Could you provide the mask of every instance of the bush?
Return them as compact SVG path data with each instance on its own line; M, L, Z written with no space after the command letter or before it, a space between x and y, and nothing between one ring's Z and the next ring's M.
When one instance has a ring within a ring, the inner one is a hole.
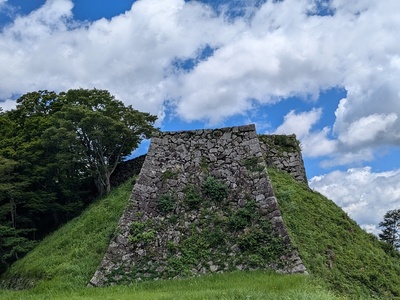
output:
M207 177L205 181L203 183L202 188L205 195L207 197L212 201L217 202L223 202L226 198L228 195L228 187L222 182L213 177Z
M176 202L173 196L169 193L159 196L161 197L158 200L157 207L159 211L163 213L167 213L173 211L175 208Z

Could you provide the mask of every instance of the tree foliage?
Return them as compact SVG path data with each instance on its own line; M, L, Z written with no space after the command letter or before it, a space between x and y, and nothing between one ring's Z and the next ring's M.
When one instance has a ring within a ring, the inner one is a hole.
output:
M118 164L137 147L144 138L149 138L154 131L155 116L135 110L130 106L126 106L107 91L94 89L90 90L79 89L58 93L47 91L31 92L21 96L17 101L17 107L10 111L0 111L0 259L3 267L7 265L32 247L32 241L39 239L61 224L77 214L97 195L101 195L110 191L110 177Z
M94 180L98 193L101 195L110 191L110 177L116 168L117 164L121 162L122 158L130 154L139 144L144 138L149 138L154 131L153 125L156 120L155 116L135 110L130 106L125 106L122 102L115 99L108 91L100 90L87 90L81 89L77 90L71 90L64 94L59 95L65 105L57 115L56 121L59 123L54 133L59 133L59 138L66 134L70 134L69 147L70 152L75 153L79 153L79 160L89 174Z
M400 209L396 209L394 210L389 210L384 216L384 217L383 221L379 223L379 227L381 227L383 232L379 234L379 238L396 249L400 249Z

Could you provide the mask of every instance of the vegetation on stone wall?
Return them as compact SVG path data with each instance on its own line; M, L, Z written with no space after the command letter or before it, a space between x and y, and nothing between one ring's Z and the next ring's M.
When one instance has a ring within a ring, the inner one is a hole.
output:
M269 170L270 176L276 188L282 210L292 237L300 251L311 275L285 276L262 272L235 272L228 274L219 274L183 280L162 280L115 287L87 289L86 285L99 263L114 231L131 192L132 186L130 181L91 207L80 216L57 231L42 242L28 255L13 265L9 272L1 277L0 281L7 285L11 283L18 284L20 288L35 285L32 290L20 291L0 290L0 299L82 299L129 299L133 295L141 299L175 299L184 297L190 299L305 299L309 300L348 299L392 299L398 295L399 279L399 255L394 252L389 255L382 250L386 245L360 229L331 201L294 181L291 177L273 170ZM250 203L248 208L244 207L237 217L246 219L252 210ZM332 292L341 293L342 297L336 297ZM169 246L173 252L175 245L171 242ZM326 251L328 244L331 252ZM233 226L230 221L226 226Z
M291 135L259 135L259 139L263 142L270 146L270 148L277 149L275 150L280 150L281 152L290 151L301 151L301 148L300 143L297 139L295 135Z
M162 214L162 222L159 218L147 219L143 214L141 220L131 223L129 240L134 246L141 245L141 249L147 254L145 258L135 261L135 265L129 273L123 266L112 271L107 277L109 283L116 281L123 283L128 283L139 279L143 280L165 278L182 277L209 272L224 271L261 269L280 263L280 257L284 252L282 240L273 229L270 222L261 216L256 202L249 198L244 207L234 210L230 207L228 199L228 187L219 179L209 176L198 186L190 184L185 187L183 199L179 200L170 193L163 194L158 200L158 208ZM172 236L165 240L161 239L171 231L179 231L178 235ZM179 209L185 207L189 210ZM161 255L158 251L164 251ZM157 259L158 255L163 258Z

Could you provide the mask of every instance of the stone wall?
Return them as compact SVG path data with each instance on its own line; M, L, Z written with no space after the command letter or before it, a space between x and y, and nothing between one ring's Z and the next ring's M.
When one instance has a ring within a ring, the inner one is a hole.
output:
M142 167L145 160L146 155L142 155L132 159L121 162L111 176L110 181L111 181L111 185L112 187L116 187L123 183L134 176L138 176L140 172Z
M126 209L118 224L118 228L100 266L91 280L90 285L95 286L144 280L190 276L212 272L225 272L234 270L273 269L279 272L292 273L306 273L305 268L297 252L293 249L266 171L266 165L254 125L218 129L160 133L158 137L152 138L150 148Z
M259 137L261 149L265 159L267 166L276 168L290 174L298 181L308 184L303 160L300 145L295 135L260 135Z

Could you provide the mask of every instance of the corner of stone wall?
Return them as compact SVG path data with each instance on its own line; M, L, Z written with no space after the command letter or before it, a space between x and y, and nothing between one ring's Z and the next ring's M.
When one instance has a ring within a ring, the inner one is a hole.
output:
M308 184L300 143L294 134L292 135L259 135L261 149L266 161L267 166L275 168L288 173L296 180L303 183Z

